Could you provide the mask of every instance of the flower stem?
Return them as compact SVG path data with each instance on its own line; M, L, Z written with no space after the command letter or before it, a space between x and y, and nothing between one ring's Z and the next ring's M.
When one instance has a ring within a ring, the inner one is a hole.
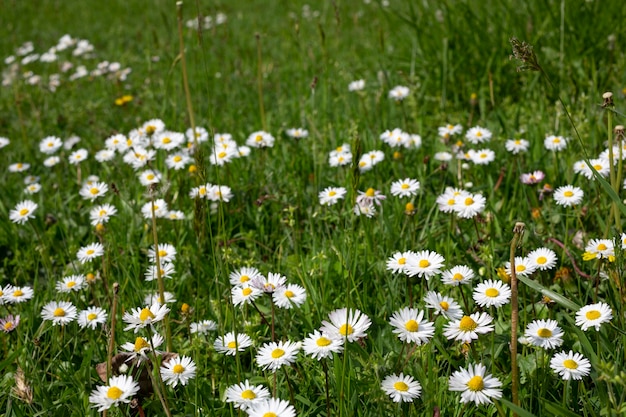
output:
M510 251L511 289L511 337L510 348L511 352L512 384L512 402L517 405L520 405L519 398L519 371L517 363L517 334L519 318L518 291L518 284L515 266L515 255L516 249L521 240L525 228L525 224L521 222L517 222L514 227L513 231L514 235L511 242ZM513 413L513 417L517 417L517 413Z
M106 367L107 375L107 382L111 376L111 365L112 355L115 343L115 335L117 308L119 285L116 281L113 285L113 299L111 313L111 320L110 335L108 347L107 352L107 369Z

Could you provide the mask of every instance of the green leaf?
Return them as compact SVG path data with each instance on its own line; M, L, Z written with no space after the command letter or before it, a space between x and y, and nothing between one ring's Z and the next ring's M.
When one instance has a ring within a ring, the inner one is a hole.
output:
M558 404L546 401L544 401L543 404L545 408L546 414L559 417L578 417L580 415Z
M528 411L516 405L509 401L504 399L500 399L499 401L509 409L521 417L536 417L535 415Z
M559 304L573 311L576 311L580 309L579 305L563 296L545 287L537 282L532 280L528 277L518 276L518 280L522 282L528 286L553 300Z

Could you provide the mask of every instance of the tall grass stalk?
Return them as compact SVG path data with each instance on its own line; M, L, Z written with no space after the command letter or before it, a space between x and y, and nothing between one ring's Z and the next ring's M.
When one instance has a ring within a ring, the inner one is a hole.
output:
M520 405L519 396L519 370L517 362L517 351L518 337L517 333L519 320L518 282L517 280L515 262L515 254L525 229L525 224L522 222L517 222L513 230L514 235L510 247L510 254L509 258L510 262L511 278L511 339L510 344L511 356L512 402L516 405ZM517 413L513 413L514 417L516 417Z

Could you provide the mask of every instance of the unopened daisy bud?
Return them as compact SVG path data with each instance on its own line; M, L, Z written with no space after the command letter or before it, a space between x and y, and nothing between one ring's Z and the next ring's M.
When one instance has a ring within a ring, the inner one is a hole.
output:
M186 303L183 303L181 307L181 313L186 315L187 314L188 314L190 310L190 306Z
M405 206L405 214L411 216L415 214L415 207L413 203L412 202L408 202Z
M86 281L89 283L94 283L96 280L96 276L92 273L87 273L85 276Z
M393 158L394 160L398 160L402 159L403 156L401 152L397 151L396 150L393 154Z
M625 130L623 125L616 125L614 129L614 133L617 141L623 140L625 135Z
M104 233L105 230L105 226L102 224L100 223L95 226L95 230L97 234L101 234Z
M611 92L606 92L602 94L603 102L602 107L611 107L614 105L613 98L613 93Z
M507 268L501 267L500 267L496 269L497 275L503 282L508 283L510 282L510 275L507 274L506 269Z
M477 94L475 93L471 93L470 98L470 105L475 106L477 103Z
M197 172L197 168L195 164L194 166L193 164L189 166L188 172L191 174L195 174Z

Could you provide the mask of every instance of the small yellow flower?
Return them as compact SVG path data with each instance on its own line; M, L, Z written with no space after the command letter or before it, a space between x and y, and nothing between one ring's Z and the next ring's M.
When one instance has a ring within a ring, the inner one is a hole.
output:
M133 100L133 96L131 95L124 95L116 99L115 100L115 105L119 106L123 106L129 102L130 102Z
M511 277L506 272L506 268L502 267L500 267L496 269L497 275L503 282L508 283L510 282Z
M197 172L197 168L196 165L192 165L194 164L190 165L188 170L190 174L194 174Z

